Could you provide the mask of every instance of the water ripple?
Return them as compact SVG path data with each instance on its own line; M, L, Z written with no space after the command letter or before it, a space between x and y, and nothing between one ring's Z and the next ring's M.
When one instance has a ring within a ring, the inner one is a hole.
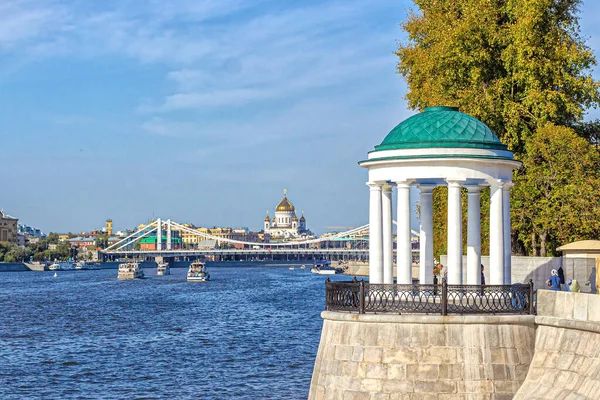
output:
M117 281L113 270L62 272L57 279L50 273L3 273L0 277L0 399L42 398L47 399L158 399L167 398L192 399L303 399L307 397L322 322L319 316L324 300L323 277L313 275L303 270L290 271L285 267L241 266L237 268L216 266L210 269L213 281L207 284L185 282L185 269L172 268L172 275L156 278L154 269L144 266L149 279L138 281Z

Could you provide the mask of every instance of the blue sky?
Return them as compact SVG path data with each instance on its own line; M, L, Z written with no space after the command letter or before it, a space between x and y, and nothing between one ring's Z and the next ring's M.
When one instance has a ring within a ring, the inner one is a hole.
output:
M356 164L400 121L412 114L403 98L407 87L395 71L397 41L405 39L399 25L411 4L407 1L379 0L309 0L290 2L270 0L100 0L0 0L0 144L3 174L0 207L23 222L50 231L82 231L100 227L106 218L113 218L116 230L131 227L155 215L205 226L245 226L260 230L266 209L274 210L284 187L297 210L304 210L310 228L321 233L326 226L356 226L368 222L368 194L365 171ZM600 50L600 17L589 0L582 9L581 25L591 47Z

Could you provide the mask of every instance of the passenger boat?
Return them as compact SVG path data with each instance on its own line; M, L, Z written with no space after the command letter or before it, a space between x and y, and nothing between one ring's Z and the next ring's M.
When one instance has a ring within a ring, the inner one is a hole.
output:
M320 262L316 262L312 268L310 269L311 273L323 275L329 275L340 274L344 272L343 268L336 268L332 266L331 265L330 261L324 260Z
M210 275L206 269L205 264L199 261L194 261L196 262L191 263L187 274L187 281L195 281L204 282L210 280Z
M170 268L169 263L158 263L157 270L157 276L171 275L170 274Z
M54 271L63 271L72 270L74 269L74 265L72 263L68 262L55 262L48 267L49 270Z
M118 273L118 279L122 280L126 280L142 278L144 277L144 273L142 269L138 263L133 262L129 263L125 263L119 264Z

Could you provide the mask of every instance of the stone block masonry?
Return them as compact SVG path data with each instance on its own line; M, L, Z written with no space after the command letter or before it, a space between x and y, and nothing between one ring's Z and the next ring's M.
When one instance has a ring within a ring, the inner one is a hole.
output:
M495 399L512 398L524 380L532 360L535 336L534 316L455 316L421 315L361 315L333 312L323 312L324 325L312 379L309 399L447 399L462 398Z
M536 338L534 356L525 381L517 393L514 399L600 399L600 296L577 293L545 291L538 291L538 315L536 319Z

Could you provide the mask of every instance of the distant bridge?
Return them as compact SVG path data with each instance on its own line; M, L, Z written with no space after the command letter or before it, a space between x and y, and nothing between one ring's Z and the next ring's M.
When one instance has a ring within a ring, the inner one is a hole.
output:
M125 257L137 258L154 257L193 258L203 256L209 256L221 260L226 259L239 260L266 260L271 259L298 260L321 259L325 258L336 260L368 260L368 224L324 237L280 242L251 242L225 238L198 231L173 221L158 219L102 251L106 258ZM238 248L224 248L206 249L194 248L188 249L174 248L172 240L174 230L199 237L203 240L215 240L222 244L232 245ZM162 237L166 232L166 242L163 247L163 240L157 240L155 249L136 249L134 245L137 241L154 233L158 239ZM340 245L332 247L332 243ZM418 232L412 231L415 236Z

